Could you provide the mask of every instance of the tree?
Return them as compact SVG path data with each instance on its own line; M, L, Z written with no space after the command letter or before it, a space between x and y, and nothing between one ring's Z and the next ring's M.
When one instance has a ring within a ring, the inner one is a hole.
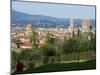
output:
M89 41L90 45L89 49L92 50L96 50L96 35L94 33L94 36L92 32L89 33L90 39Z
M76 52L78 55L78 61L79 63L79 59L80 47L80 42L78 38L77 37L75 38L71 37L73 38L65 39L65 40L63 44L63 51L65 54L70 53Z
M53 45L55 41L55 39L53 35L54 34L47 33L46 39L46 43L52 44Z
M15 67L16 62L19 58L19 54L15 51L12 51L12 57L11 55L12 59L12 65L14 65Z
M30 41L32 44L32 46L33 48L38 47L39 43L38 40L39 42L38 37L38 33L34 31L33 31L30 37Z
M31 58L35 65L37 63L38 65L40 60L41 62L41 55L42 57L41 50L35 48L33 49L24 49L20 54L19 60L21 60L28 64L30 61Z
M43 59L43 63L48 63L49 59L49 57L54 56L55 56L56 52L55 51L54 45L55 39L52 34L48 33L47 33L46 37L46 41L44 46L42 48Z
M55 53L55 48L50 44L46 43L48 44L44 44L46 45L42 47L43 60L43 63L48 63L50 55L51 56L55 56L56 52Z
M69 53L76 52L78 48L78 40L75 38L70 38L66 40L65 40L63 44L63 49L64 53Z
M55 48L56 53L56 57L58 57L58 61L60 64L61 60L61 56L63 53L63 41L64 43L63 39L55 38L54 46Z
M23 49L20 53L20 55L19 59L22 60L26 60L27 61L30 57L30 49Z
M16 51L12 51L12 59L14 60L18 60L19 56L19 55Z

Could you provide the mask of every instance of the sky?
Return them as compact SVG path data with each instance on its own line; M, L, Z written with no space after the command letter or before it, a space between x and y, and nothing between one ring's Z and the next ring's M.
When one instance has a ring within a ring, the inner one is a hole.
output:
M13 1L12 4L12 9L17 11L22 12L29 14L36 15L43 15L55 17L60 18L79 18L83 19L84 18L95 19L95 6L91 6L77 5L63 4L57 4L47 3L43 3L29 2L23 2Z

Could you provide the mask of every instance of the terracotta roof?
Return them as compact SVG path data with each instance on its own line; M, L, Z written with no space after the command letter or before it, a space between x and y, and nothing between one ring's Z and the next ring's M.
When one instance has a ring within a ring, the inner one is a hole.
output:
M20 45L22 46L33 46L29 43L24 43L22 44Z
M26 27L28 28L32 28L32 24L27 24Z

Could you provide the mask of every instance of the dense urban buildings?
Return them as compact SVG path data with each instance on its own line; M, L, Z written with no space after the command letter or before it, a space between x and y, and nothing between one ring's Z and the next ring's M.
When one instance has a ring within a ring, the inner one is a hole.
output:
M39 47L40 47L44 45L46 40L46 37L48 33L52 35L50 36L54 38L65 39L65 38L68 39L72 37L78 36L80 32L80 35L84 35L82 36L86 35L85 33L93 32L91 33L95 34L95 29L90 29L91 25L91 21L87 18L83 19L82 23L82 27L75 27L74 23L74 19L72 17L70 20L70 24L68 28L63 28L60 26L59 25L55 28L45 28L37 27L39 28L34 28L34 23L33 25L30 23L26 25L24 25L24 30L20 29L20 27L18 26L13 27L11 33L11 38L12 42L11 40L12 44L11 42L12 49L15 48L16 48L16 51L21 48L23 49L32 48L32 43L31 39L32 39L31 37L34 31L36 34L37 34L35 38L36 42L37 45L38 43Z

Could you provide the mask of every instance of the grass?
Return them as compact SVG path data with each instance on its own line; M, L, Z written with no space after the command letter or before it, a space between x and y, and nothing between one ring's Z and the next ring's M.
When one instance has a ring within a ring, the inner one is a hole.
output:
M88 52L80 52L80 57L79 55L80 60L82 60L91 59L89 60L95 59L96 55L95 51L90 51ZM73 52L75 53L71 53L64 55L61 56L61 61L68 61L73 60L77 60L78 56L77 53Z
M49 64L43 65L39 67L32 69L28 69L22 72L19 73L23 74L34 73L40 73L47 72L51 72L64 71L68 71L81 70L95 69L96 69L96 60L90 60L92 61L83 62L77 63L79 62L75 63L62 63L58 64L60 63Z

